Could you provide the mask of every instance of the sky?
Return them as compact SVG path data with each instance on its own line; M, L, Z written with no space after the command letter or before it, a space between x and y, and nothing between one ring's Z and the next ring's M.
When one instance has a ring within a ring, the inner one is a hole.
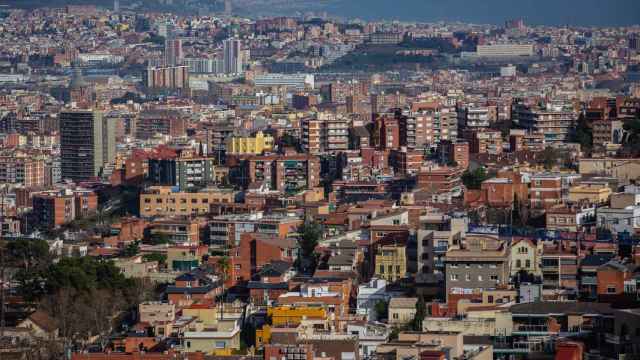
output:
M526 23L534 25L567 25L590 26L623 26L640 24L640 0L341 0L331 5L330 12L348 17L360 17L368 20L375 19L434 22L439 21L460 21L473 23L494 24L503 24L506 19L524 18Z

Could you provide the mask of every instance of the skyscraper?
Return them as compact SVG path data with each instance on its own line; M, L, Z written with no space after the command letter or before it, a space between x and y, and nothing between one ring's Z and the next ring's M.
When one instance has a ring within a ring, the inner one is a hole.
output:
M77 182L87 180L99 176L104 166L115 160L115 122L106 120L100 112L87 110L80 110L76 111L69 111L60 113L60 128L61 170L63 179L70 179Z
M165 42L165 62L167 66L174 66L181 65L183 61L183 57L182 42L180 39L166 39Z
M243 73L244 63L244 57L242 51L242 44L240 40L234 39L229 39L224 41L223 40L224 66L224 70L225 74L239 74Z

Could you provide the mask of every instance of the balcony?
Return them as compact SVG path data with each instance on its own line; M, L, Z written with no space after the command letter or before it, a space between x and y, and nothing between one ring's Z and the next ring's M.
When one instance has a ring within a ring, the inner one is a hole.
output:
M515 335L540 335L538 336L550 335L551 333L546 325L516 325L512 333Z

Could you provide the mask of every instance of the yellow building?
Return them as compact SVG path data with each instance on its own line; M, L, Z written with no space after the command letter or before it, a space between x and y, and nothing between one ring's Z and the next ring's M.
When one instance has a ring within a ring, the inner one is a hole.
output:
M236 155L241 154L251 154L258 155L264 153L262 152L272 150L274 142L273 136L265 135L260 131L256 133L255 137L232 137L227 140L226 146L227 154L232 154Z
M231 190L210 188L204 189L197 192L173 191L171 187L165 186L154 186L148 188L145 192L140 195L140 213L142 217L163 216L181 216L200 215L209 213L211 204L216 203L235 203L236 192Z
M406 248L404 245L399 245L390 244L381 246L378 248L375 258L375 277L384 279L390 282L398 281L406 276L407 269Z
M271 319L272 326L298 326L303 319L327 319L327 313L324 307L316 306L278 306L276 307L271 307L267 310L267 314Z
M583 184L571 187L569 191L569 201L573 202L586 201L593 204L599 204L606 203L609 199L612 193L612 192L608 185L603 183L604 184Z
M328 318L328 314L325 308L320 306L276 306L267 308L267 314L271 321L271 325L265 325L260 329L256 329L256 347L260 348L262 345L270 343L272 326L275 327L294 327L300 325L303 320L325 320Z

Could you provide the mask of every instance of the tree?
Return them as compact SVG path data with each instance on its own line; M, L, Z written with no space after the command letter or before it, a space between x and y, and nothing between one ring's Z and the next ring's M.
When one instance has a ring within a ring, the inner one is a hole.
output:
M486 171L482 166L473 171L467 170L462 174L462 180L464 184L467 189L476 189L474 190L480 189L483 181L488 180L489 176Z
M139 244L137 241L131 243L124 249L123 254L124 257L131 257L136 256L139 252L140 251Z
M417 331L422 331L422 325L424 320L426 316L426 304L423 296L419 296L418 301L416 304L416 314L411 324L411 326L412 330Z
M161 266L166 266L167 257L165 254L157 253L150 253L152 254L147 254L143 255L143 260L146 261L156 261Z
M576 125L576 128L571 141L581 144L581 149L585 152L590 152L592 148L593 144L593 137L592 130L587 121L584 115L585 114L581 114Z
M543 165L546 170L552 170L553 168L557 163L559 158L559 154L557 150L553 148L549 147L545 147L545 149L540 153L540 157L539 162Z
M301 259L300 264L302 270L308 270L311 268L315 269L316 258L315 257L315 249L322 235L322 228L318 223L307 221L297 229L300 235L298 241L300 248L300 255Z
M33 265L44 266L49 263L49 248L48 243L44 240L19 239L14 241L9 242L7 246L8 256L10 261L16 264L21 264L24 269L29 270Z
M378 320L383 319L387 319L388 317L388 304L386 301L380 300L375 304L374 308Z

